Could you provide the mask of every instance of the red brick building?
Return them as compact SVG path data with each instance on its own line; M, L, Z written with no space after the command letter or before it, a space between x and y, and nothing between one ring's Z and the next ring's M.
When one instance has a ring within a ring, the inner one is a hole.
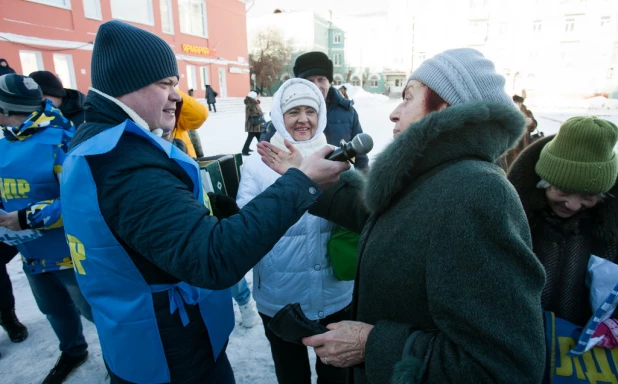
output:
M176 54L180 75L179 89L186 91L194 88L194 97L204 97L205 84L210 84L221 97L244 97L250 89L249 75L245 2L240 0L0 0L0 58L4 58L15 71L26 75L36 70L47 70L57 74L67 88L74 88L86 93L91 84L90 75L90 64L93 45L98 27L102 22L114 19L121 20L156 34L168 42Z

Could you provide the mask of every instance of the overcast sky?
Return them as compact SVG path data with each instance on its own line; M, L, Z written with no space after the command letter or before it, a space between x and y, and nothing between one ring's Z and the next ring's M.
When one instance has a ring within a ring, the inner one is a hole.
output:
M250 18L256 18L268 13L272 13L274 9L279 8L285 11L314 11L324 16L328 16L328 10L332 10L335 17L348 14L361 13L378 10L388 3L388 0L374 1L344 0L255 0L254 5L246 15Z

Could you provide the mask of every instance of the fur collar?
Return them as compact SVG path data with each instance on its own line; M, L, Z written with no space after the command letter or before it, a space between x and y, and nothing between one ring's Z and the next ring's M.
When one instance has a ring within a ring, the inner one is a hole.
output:
M531 229L546 223L561 227L565 231L579 228L585 231L597 239L609 244L618 242L618 182L612 187L606 200L568 220L559 219L550 213L544 191L535 187L541 179L535 172L535 166L545 145L551 141L554 136L549 136L535 142L523 151L512 166L507 177L516 189L530 223Z
M389 146L378 155L370 170L365 191L365 200L369 210L376 214L383 212L388 207L395 196L429 170L446 162L464 157L475 157L493 164L503 153L516 144L523 133L525 121L521 114L516 108L500 104L479 102L481 103L467 103L450 107L440 112L431 113L419 122L413 124L396 138Z

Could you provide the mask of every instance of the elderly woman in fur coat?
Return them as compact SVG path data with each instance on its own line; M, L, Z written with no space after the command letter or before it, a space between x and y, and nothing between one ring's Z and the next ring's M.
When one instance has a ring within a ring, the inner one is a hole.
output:
M545 349L540 297L544 282L543 268L532 251L531 237L525 215L516 193L495 161L518 141L524 131L524 119L504 90L504 78L495 72L494 65L476 50L467 48L446 51L424 62L411 76L403 93L403 100L390 116L395 125L393 142L376 158L366 179L356 172L343 173L340 182L320 197L310 212L361 234L352 311L354 320L330 324L329 332L304 339L304 344L312 346L325 364L353 368L349 371L351 383L539 383L543 377ZM288 154L264 142L258 146L264 161L279 172L297 164L299 156L293 148Z
M590 256L595 255L618 264L618 158L613 149L618 139L618 128L611 122L593 117L574 117L563 124L557 136L544 138L536 142L523 152L513 165L508 176L519 194L531 228L534 252L545 268L546 284L542 294L543 308L576 325L584 326L592 314L586 278Z

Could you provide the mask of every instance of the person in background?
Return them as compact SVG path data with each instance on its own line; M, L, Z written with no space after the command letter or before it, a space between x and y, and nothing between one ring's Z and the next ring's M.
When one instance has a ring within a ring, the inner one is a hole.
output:
M402 102L391 112L394 140L375 160L366 178L357 172L345 172L338 183L323 194L309 212L362 235L358 248L358 266L352 310L354 320L328 324L329 332L303 339L305 345L312 346L323 363L351 369L354 384L379 383L541 383L545 367L545 343L543 317L540 304L544 281L543 268L533 252L529 228L517 193L495 161L517 142L524 129L524 118L504 91L505 79L495 72L494 64L475 49L463 48L445 51L425 61L412 73L404 89ZM260 143L258 149L264 153L265 162L281 172L302 158L295 153L287 155L270 144Z
M360 124L358 115L351 100L346 100L342 95L335 87L331 85L333 81L333 63L324 52L310 52L299 56L296 60L293 70L295 77L305 79L311 81L319 88L322 93L327 105L327 123L324 133L326 136L328 144L338 147L341 146L341 140L349 142L357 135L363 132ZM367 154L357 156L355 160L355 169L362 170L367 170L369 161Z
M202 157L197 155L195 148L189 134L190 131L194 131L200 128L204 123L208 117L208 111L204 105L192 97L181 91L177 90L182 99L180 108L177 108L178 120L173 135L173 139L179 139L186 145L186 153L192 158Z
M39 230L42 236L36 239L16 245L23 259L23 268L38 307L46 316L60 343L61 355L56 364L44 380L43 384L58 384L63 382L73 370L85 362L88 357L87 343L84 339L80 314L90 321L93 320L90 307L78 287L72 261L63 226L60 195L60 176L69 145L75 131L72 124L48 98L44 102L41 89L32 78L14 74L0 76L0 121L4 134L4 139L0 140L0 173L4 210L9 213L0 215L0 225L11 230L34 229Z
M254 91L250 91L244 100L245 108L245 132L247 132L247 138L242 149L242 155L249 156L251 151L249 147L254 138L259 141L263 123L265 122L257 93Z
M7 61L5 59L1 58L0 59L0 76L7 74L17 73L9 66L9 65Z
M347 91L347 87L346 89L345 85L340 85L338 89L341 94L342 95L344 99L349 100L350 98L348 96Z
M234 326L233 302L228 288L234 285L276 244L279 239L306 211L322 193L320 188L330 186L349 165L323 159L330 150L326 147L279 179L277 183L244 207L239 213L222 220L212 214L220 207L218 201L204 194L198 163L160 137L169 135L176 124L176 108L182 97L175 90L179 80L177 58L168 43L152 33L114 19L99 25L92 55L92 84L86 100L86 122L77 130L63 167L61 186L63 199L72 203L62 205L62 215L72 257L76 262L76 276L83 294L92 306L103 355L112 383L232 384L236 381L226 353L229 336Z
M508 177L519 195L531 229L533 250L545 269L546 281L541 298L543 309L554 312L556 316L579 326L584 326L592 315L586 278L590 256L595 255L618 264L618 159L614 149L618 139L618 128L612 122L594 117L573 117L564 122L557 135L540 139L525 150L511 167Z
M327 245L334 227L333 223L307 213L293 226L286 233L270 252L253 268L254 296L267 338L269 342L279 384L311 383L311 374L308 353L305 346L285 341L270 330L267 325L275 314L289 303L300 303L306 317L324 325L350 319L349 305L352 299L353 281L339 281L335 275L328 254ZM285 139L305 156L309 156L326 145L326 138L323 132L326 125L326 104L318 87L306 80L294 78L284 82L274 96L271 114L273 124L277 131L270 142L281 150L286 150ZM280 176L263 163L260 156L252 155L244 164L237 199L238 204L241 208L277 181ZM315 362L319 383L345 383L345 371L325 364L319 359Z
M205 85L206 89L206 99L208 106L209 112L211 112L214 110L215 114L217 112L216 107L216 98L218 95L218 93L214 91L214 89L208 84Z
M39 85L45 99L50 99L55 106L59 108L65 118L69 119L73 124L76 129L84 122L84 112L83 108L86 96L77 90L64 88L60 79L54 74L48 71L38 71L30 73L29 77L33 78Z

